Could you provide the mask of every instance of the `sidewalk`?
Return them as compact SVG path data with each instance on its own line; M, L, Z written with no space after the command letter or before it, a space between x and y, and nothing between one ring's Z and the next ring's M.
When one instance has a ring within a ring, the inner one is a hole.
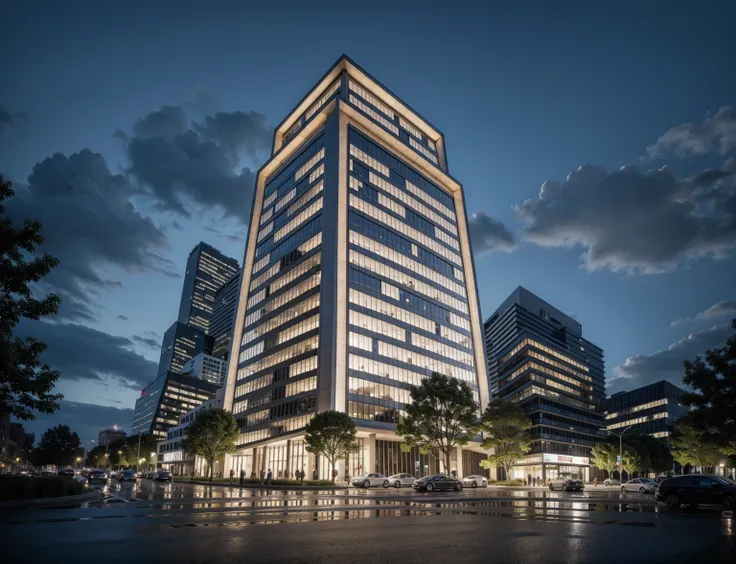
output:
M226 482L212 482L205 480L198 480L174 480L173 483L178 483L199 485L217 487L247 489L280 490L306 490L317 491L322 490L326 491L339 490L348 490L349 486L340 484L319 486L279 485L271 485L247 483L241 486L238 480L234 479L232 483Z

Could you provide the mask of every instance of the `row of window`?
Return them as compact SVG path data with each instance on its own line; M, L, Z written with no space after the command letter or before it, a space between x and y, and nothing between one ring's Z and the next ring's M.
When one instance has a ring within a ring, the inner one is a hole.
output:
M340 79L339 77L316 102L309 108L305 114L305 121L309 120L312 116L318 112L335 93L339 90L340 86Z
M519 392L505 398L515 403L517 403L530 396L535 394L551 398L564 403L579 407L586 410L594 410L595 406L591 404L565 396L551 390L545 389L538 386L532 385Z
M405 411L399 409L391 408L358 402L350 401L348 405L348 413L352 418L376 421L377 422L391 423L395 424L399 422L401 417L405 417Z
M640 417L618 423L606 425L608 429L613 429L639 424L658 419L665 419L669 416L667 412L661 412L646 416Z
M265 188L264 195L268 195L263 205L263 211L276 199L278 190L285 181L294 179L292 175L299 169L317 153L322 151L324 147L324 135L319 135L310 145L294 158L274 176L270 178Z
M239 359L240 364L278 345L285 343L319 327L319 315L314 315L280 332L274 336L257 343L240 352Z
M606 415L606 419L612 419L618 417L622 415L633 413L644 410L668 404L668 399L659 399L654 401L618 411L618 412L609 413Z
M320 302L320 295L316 294L312 296L268 320L258 325L249 331L244 333L240 345L244 346L272 330L309 311L318 307Z
M349 97L349 101L363 112L372 118L395 135L398 136L399 132L398 128L392 123L355 96L351 94Z
M592 382L592 377L588 374L575 369L569 366L556 361L547 356L543 355L532 349L530 349L526 352L526 356L537 359L566 372L572 374L578 378L588 382ZM576 384L587 389L592 389L592 386L579 383Z
M385 384L378 383L354 377L349 377L349 393L356 394L391 401L404 404L408 404L412 402L410 391L404 388L399 388Z
M323 208L323 199L319 198L296 216L280 229L275 232L273 236L273 241L277 242L290 233L295 229L305 222Z
M273 261L278 260L297 249L302 254L304 254L321 243L321 216L318 216L275 247L255 264L253 268L253 275L267 266Z
M503 362L514 355L523 348L528 345L532 346L550 355L560 359L589 373L589 368L581 363L566 355L558 352L532 339L525 339L510 351L504 355L499 360L499 362Z
M349 90L353 91L367 102L383 113L386 116L392 120L395 120L395 115L392 109L378 99L371 93L351 78L348 78L348 84Z
M260 376L252 380L238 384L235 391L236 398L270 385L275 381L276 373L284 369L278 369L277 371ZM313 356L297 362L285 367L289 378L293 378L309 371L317 369L317 356Z
M587 390L592 390L592 386L581 383L580 381L548 368L535 362L527 362L507 376L504 376L504 383L512 381L515 378L522 373L528 370L534 370L551 376ZM544 357L542 360L547 361Z
M292 358L310 351L317 349L319 342L319 336L315 335L300 342L296 343L268 356L262 358L238 370L237 380L241 379L286 361Z
M320 181L314 185L310 188L303 194L287 209L286 214L287 217L291 215L298 209L313 198L323 190L324 182ZM318 168L315 172L319 171L322 172L323 166L321 165L319 170ZM311 176L310 181L311 183Z
M251 396L241 401L238 401L233 404L233 414L237 415L251 409L274 402L275 401L310 391L316 389L317 376L312 376L279 387L264 394Z
M431 152L423 146L417 142L413 137L409 137L409 145L414 149L419 152L428 159L436 165L438 161L437 157Z
M247 444L299 430L304 428L312 417L312 414L308 414L290 418L279 421L270 428L241 433L239 439L239 444L243 445Z
M430 371L452 376L477 386L476 375L474 371L461 368L438 359L432 358L396 345L386 343L376 338L362 335L351 331L349 335L349 346L364 350L388 358L411 365L415 365Z
M282 275L275 279L267 286L269 295L274 293L294 280L313 269L317 269L320 265L321 261L321 253L318 253L293 268L287 271ZM275 274L281 271L281 264L278 262L256 278L251 285L250 290L251 292Z

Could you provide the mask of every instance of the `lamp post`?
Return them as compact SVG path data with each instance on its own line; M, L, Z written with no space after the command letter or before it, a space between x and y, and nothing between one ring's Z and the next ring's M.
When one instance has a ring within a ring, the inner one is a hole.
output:
M619 462L620 466L619 471L621 483L623 480L622 475L623 469L622 446L622 442L623 436L627 430L632 429L632 425L624 429L620 434L614 432L607 429L603 429L609 433L613 435L618 436L620 440L620 447Z

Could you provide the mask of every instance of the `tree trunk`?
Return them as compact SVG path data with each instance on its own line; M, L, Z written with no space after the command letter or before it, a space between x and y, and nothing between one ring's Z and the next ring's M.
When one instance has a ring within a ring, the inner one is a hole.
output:
M213 480L213 471L214 459L210 460L208 460L209 470L209 481L212 482Z
M451 476L451 470L450 466L451 462L451 454L449 450L443 450L444 459L445 467L445 471L448 476Z
M331 479L333 486L335 483L335 478L336 480L335 471L335 461L334 459L330 461L331 465Z

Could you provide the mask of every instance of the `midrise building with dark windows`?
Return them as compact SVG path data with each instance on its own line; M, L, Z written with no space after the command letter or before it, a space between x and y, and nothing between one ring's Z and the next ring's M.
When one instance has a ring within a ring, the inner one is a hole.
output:
M126 432L120 429L114 428L108 428L101 430L98 434L98 446L105 446L110 444L118 440L126 438Z
M620 434L625 429L630 428L626 434L646 434L667 441L673 430L675 424L679 417L687 411L687 407L681 406L679 400L684 390L667 381L663 380L658 382L629 391L624 391L614 394L607 399L605 404L606 410L605 420L607 429Z
M168 429L179 423L179 416L195 408L204 402L214 397L220 386L198 378L194 378L173 372L169 372L162 377L158 378L141 391L141 395L136 401L132 430L133 434L153 434L158 440L166 437Z
M227 256L208 244L200 242L191 252L188 258L180 303L178 322L201 330L207 335L213 311L216 292L239 271L239 265L236 259Z
M213 340L200 329L185 324L179 321L175 321L164 334L156 377L161 378L171 371L180 372L185 364L191 359L201 353L210 354Z
M271 467L275 477L302 469L328 477L328 465L305 452L304 427L316 412L332 409L348 413L357 422L360 451L338 465L339 477L367 472L423 474L440 470L436 456L402 452L394 428L410 397L409 388L435 372L457 377L470 385L481 410L489 401L484 345L462 185L449 174L444 135L344 55L275 130L272 158L258 171L226 389L225 406L233 411L241 429L237 455L233 457L232 467L249 475ZM451 469L461 475L482 472L478 463L486 456L477 442L455 452Z
M605 436L604 421L605 382L603 350L584 338L581 324L524 288L519 286L484 323L489 370L489 379L492 396L515 401L532 419L533 448L514 469L511 478L522 479L528 476L552 479L562 475L575 475L589 481L590 452L593 445Z
M241 278L241 272L240 271L231 278L216 292L208 335L212 338L212 356L228 360L231 347L231 341L234 325Z

